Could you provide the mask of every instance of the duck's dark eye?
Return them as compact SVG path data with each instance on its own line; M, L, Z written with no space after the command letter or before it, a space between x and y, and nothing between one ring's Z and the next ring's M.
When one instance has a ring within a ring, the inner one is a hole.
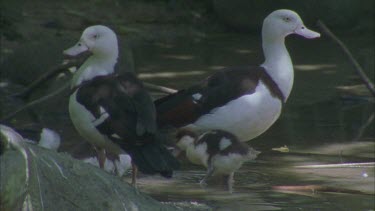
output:
M284 17L283 20L286 22L290 22L292 20L288 17Z
M96 39L100 37L98 36L100 35L96 34L94 36L93 34L93 39Z

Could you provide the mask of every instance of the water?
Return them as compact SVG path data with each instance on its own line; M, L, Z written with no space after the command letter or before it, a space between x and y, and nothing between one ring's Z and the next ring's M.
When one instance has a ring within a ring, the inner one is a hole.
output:
M338 90L338 86L358 84L354 71L338 48L327 39L309 40L290 36L286 42L295 66L295 83L292 93L279 120L264 134L248 143L256 149L263 152L255 162L247 163L235 174L234 194L228 194L220 183L220 178L210 182L207 187L200 187L199 182L205 174L204 168L184 162L183 170L177 172L172 180L152 177L140 178L140 189L162 201L180 202L185 201L205 204L215 210L374 210L374 166L305 168L299 166L322 164L337 164L357 162L373 162L375 145L374 122L364 126L374 112L373 103L369 102L370 98L348 95ZM145 81L175 88L181 88L194 84L212 72L223 67L230 66L262 63L263 58L259 38L234 34L214 36L197 40L186 39L175 43L147 43L135 47L136 68ZM374 51L366 37L355 39L349 37L344 39L355 53L368 52L361 57L362 64L370 70L374 69L372 57ZM314 185L330 189L319 191L308 190L287 192L276 190L276 186L303 186ZM278 152L271 149L285 146L290 152ZM374 72L368 71L371 78Z
M374 105L370 98L359 95L351 95L336 88L340 86L361 84L353 69L339 49L330 41L323 37L317 40L307 40L296 37L288 37L287 43L295 68L295 82L293 90L280 118L269 130L248 143L254 148L263 152L255 161L244 164L235 175L234 194L228 194L220 183L220 178L210 181L207 187L200 187L199 182L205 174L205 169L183 160L183 168L175 173L174 178L169 180L153 176L140 176L140 190L163 202L184 203L204 205L202 209L210 208L214 210L366 210L374 210L374 165L363 165L352 167L301 168L300 166L362 162L374 162L375 135L374 120L366 126L368 120L374 113ZM179 89L193 84L222 67L253 64L260 64L263 60L259 37L235 34L211 35L197 39L188 37L170 42L154 42L144 43L133 46L134 52L135 67L144 81ZM61 134L63 142L62 151L77 152L77 143L82 140L72 126L66 109L55 109L67 104L67 92L64 97L46 103L35 109L40 114L40 121ZM363 35L359 37L345 36L343 40L355 54L368 73L370 78L374 78L374 44L372 38ZM277 190L278 186L305 186L315 185L326 189L319 191L306 190L288 192ZM271 149L287 146L289 152L279 152ZM161 93L153 93L157 97ZM25 123L30 121L27 117Z

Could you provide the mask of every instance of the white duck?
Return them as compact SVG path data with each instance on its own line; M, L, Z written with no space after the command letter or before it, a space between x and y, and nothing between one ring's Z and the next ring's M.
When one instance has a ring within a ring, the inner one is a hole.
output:
M100 119L96 119L85 107L76 101L77 88L81 83L86 82L98 76L110 75L114 73L118 57L118 47L117 38L114 32L106 26L97 25L86 28L77 44L63 52L65 55L74 57L86 52L92 52L92 54L74 74L71 83L71 88L73 92L70 97L69 104L69 110L71 119L81 136L91 143L94 141L94 147L101 149L106 149L112 151L116 154L118 154L122 151L119 146L107 141L108 138L104 137L100 132L95 129L95 124L100 123L104 118ZM99 157L99 162L102 168L104 164L104 156L100 150L98 151ZM94 124L87 124L87 122L91 122Z
M133 178L132 182L135 186L137 169L144 173L149 174L159 173L163 176L167 177L171 177L174 169L178 168L178 162L162 144L160 138L157 134L155 111L154 105L150 96L143 86L142 82L133 73L125 73L121 75L114 74L114 67L117 61L118 55L118 47L116 34L106 26L96 25L85 29L78 43L72 47L64 51L65 55L74 56L87 51L93 53L78 70L73 76L71 88L72 92L69 102L69 108L70 116L74 125L78 131L84 138L98 149L98 158L101 169L105 166L105 155L104 150L113 154L117 155L124 151L128 153L132 159L133 169Z
M200 133L209 130L219 129L227 131L234 134L241 141L248 141L258 136L264 132L277 120L280 115L283 105L288 98L292 89L294 77L293 65L285 44L285 37L291 34L296 34L309 39L320 37L319 33L310 30L306 28L298 14L290 10L282 9L273 12L264 19L262 31L262 43L265 59L264 63L259 66L253 66L226 68L216 73L194 86L157 100L155 103L157 111L158 123L161 127L166 126L183 127Z

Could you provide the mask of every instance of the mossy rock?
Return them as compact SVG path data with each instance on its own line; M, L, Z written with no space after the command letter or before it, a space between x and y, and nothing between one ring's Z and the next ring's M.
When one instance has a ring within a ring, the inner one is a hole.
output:
M1 165L1 171L0 202L1 210L18 210L22 209L31 210L153 210L178 210L176 207L158 202L150 197L137 191L129 184L121 180L121 178L108 174L100 169L72 158L69 154L60 153L23 142L21 146L16 149L4 149L0 159Z

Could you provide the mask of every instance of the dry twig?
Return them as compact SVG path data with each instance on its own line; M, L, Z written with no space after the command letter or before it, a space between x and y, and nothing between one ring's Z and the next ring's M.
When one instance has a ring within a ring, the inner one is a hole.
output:
M161 92L168 94L172 94L177 92L179 90L177 90L170 88L162 86L157 85L144 82L144 86L149 89L150 89Z
M20 97L26 99L34 91L38 88L44 83L50 79L54 77L60 73L68 71L70 67L78 67L83 64L84 61L88 58L89 54L86 54L78 58L74 58L70 59L66 62L55 67L48 71L42 75L37 79L34 81L27 87L22 91L21 92L14 95L12 96L16 97Z
M70 87L70 83L66 83L66 84L53 92L46 95L42 97L30 102L18 109L13 112L8 114L4 117L0 119L0 122L4 122L12 118L17 114L36 105L41 103L59 94Z
M320 28L322 32L332 39L335 43L339 45L339 46L345 54L347 56L354 67L357 73L368 89L375 98L375 89L374 85L370 80L365 73L363 69L353 56L349 50L341 40L335 35L332 32L320 19L317 23L318 27Z

